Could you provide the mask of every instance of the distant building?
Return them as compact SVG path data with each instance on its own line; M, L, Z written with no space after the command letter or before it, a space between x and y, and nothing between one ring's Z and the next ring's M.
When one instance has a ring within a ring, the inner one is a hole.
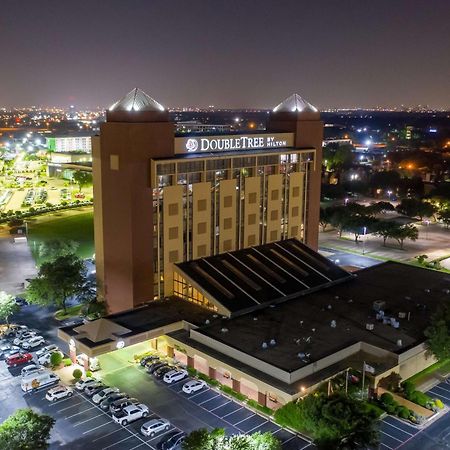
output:
M60 136L54 136L46 137L46 143L47 147L50 151L62 153L71 152L80 152L91 153L92 149L91 140L91 136L83 135L77 135L73 136L69 135L62 135Z
M181 133L199 133L197 132L206 133L217 133L229 132L233 131L233 125L227 124L204 124L197 121L187 121L183 122L178 122L175 124L176 128L176 132Z

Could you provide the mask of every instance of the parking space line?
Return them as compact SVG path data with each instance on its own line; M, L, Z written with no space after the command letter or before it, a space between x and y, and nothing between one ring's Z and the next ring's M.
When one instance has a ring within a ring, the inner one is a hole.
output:
M394 448L387 445L388 444L381 443L379 444L391 450L394 450Z
M220 396L220 394L217 394L217 395L200 403L198 404L199 406L203 405L203 404L208 402Z
M410 433L407 431L403 430L403 429L392 424L389 422L383 421L381 422L387 425L397 429L411 436L414 436L414 434Z
M224 418L235 413L238 411L239 411L245 407L242 406L236 410L229 413L222 417L222 419L226 419Z
M236 426L245 421L255 416L257 414L252 414L252 415L234 424L231 425Z
M430 391L432 394L433 395L444 398L445 399L449 401L450 401L450 397L447 397L441 394L439 394L435 392L433 392L430 390L429 392L428 390L428 394Z
M405 442L387 433L382 430L380 430L380 432L399 442L402 443L403 443Z
M300 448L299 450L303 450L311 446L311 443L307 443L305 446Z
M267 420L266 422L262 422L264 423L258 425L251 429L246 432L247 433L249 434L258 428L259 428L269 422Z
M93 442L95 442L106 437L115 433L122 430L122 428L117 428L117 429L105 435L101 435L103 436L97 438L92 441ZM114 424L116 423L114 422L109 422Z
M215 410L224 406L232 402L230 399L229 401L212 409L208 411L210 412L215 411Z
M196 394L190 396L187 398L191 399L205 392L209 392L207 391L212 390L208 388L208 389L203 390Z
M443 388L438 385L436 386L432 389L437 388L443 391L448 395L450 395L450 391Z
M71 418L80 414L82 414L90 410L95 408L95 406L91 406L91 407L87 409L71 415L70 416L66 416L64 419L66 420Z
M129 436L108 446L107 447L103 447L102 450L105 450L115 446L116 445L129 439L133 437L133 434L130 434Z
M101 416L101 414L99 414L95 416L87 419L83 421L75 423L75 424L71 426L75 427L78 426L91 420L97 419L96 418Z
M115 422L110 421L108 422L107 422L103 424L86 431L82 433L84 435L89 433L93 431L106 425L112 424Z
M57 406L64 402L68 400L74 399L75 397L71 396L73 397L67 397L63 399L56 401L58 402L53 402L48 405L50 407Z
M167 434L168 433L173 431L175 429L172 429L168 428L170 429L162 433L160 433L156 435L152 438L151 439L146 441L148 443L154 440Z
M69 406L70 407L66 407L59 410L56 412L62 412L72 408L78 406L84 402L82 401L78 402L77 404Z

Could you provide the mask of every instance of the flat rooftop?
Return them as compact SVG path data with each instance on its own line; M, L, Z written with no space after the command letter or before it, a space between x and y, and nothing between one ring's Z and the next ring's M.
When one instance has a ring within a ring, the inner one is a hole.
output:
M276 242L177 264L180 272L197 285L210 301L219 303L233 315L246 313L252 310L264 307L269 304L281 302L352 278L350 274L333 264L329 260L295 239L289 239Z
M286 371L291 372L360 341L399 354L424 341L424 331L432 314L440 303L450 301L450 275L444 273L393 262L388 262L359 271L354 279L322 289L297 298L240 316L212 322L196 331ZM385 316L395 318L399 323L398 329L377 319L373 304L380 300L386 302L383 308ZM373 331L366 329L366 324L374 324ZM267 343L267 348L263 349L263 342ZM272 339L276 344L270 345Z

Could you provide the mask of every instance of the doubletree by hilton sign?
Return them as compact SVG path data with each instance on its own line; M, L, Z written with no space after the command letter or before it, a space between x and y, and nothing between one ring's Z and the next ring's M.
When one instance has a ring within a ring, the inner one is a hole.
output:
M274 133L272 134L236 135L203 136L175 138L175 154L183 153L229 151L264 149L292 147L294 140L294 133Z

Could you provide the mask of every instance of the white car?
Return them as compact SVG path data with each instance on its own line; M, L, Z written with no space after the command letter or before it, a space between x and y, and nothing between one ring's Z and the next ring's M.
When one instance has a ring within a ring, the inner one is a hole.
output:
M14 337L19 339L26 333L37 334L31 330L27 329L29 328L25 326L16 326L18 327L14 329Z
M36 335L36 333L27 331L28 332L23 333L20 337L16 337L13 342L14 345L21 345L26 341L30 339Z
M99 381L94 378L86 378L85 380L81 380L76 383L75 385L76 389L80 391L84 391L84 389L93 384L98 382Z
M39 358L45 354L57 351L59 350L58 346L54 344L53 344L46 346L36 352L36 356Z
M62 357L64 356L62 352L60 351L52 351L41 355L38 359L38 363L42 365L49 365L51 360L51 357L53 353L59 353Z
M30 339L22 343L22 348L27 350L35 348L45 343L45 340L43 336L35 336Z
M165 374L163 378L163 381L168 384L179 381L187 377L188 375L187 371L183 369L179 370L173 370Z
M48 391L45 398L49 401L53 402L63 398L70 397L73 395L73 389L64 385L58 385Z
M31 364L22 368L21 373L22 378L37 372L42 371L45 369L40 366L35 364Z
M118 388L113 388L109 387L102 390L93 396L92 399L95 404L98 404L108 397L111 394L120 392Z
M202 380L191 380L184 384L182 388L182 391L187 394L191 394L195 392L199 391L202 389L206 386L206 382Z
M146 422L142 425L140 430L143 435L153 437L158 434L164 431L168 431L170 427L170 423L168 420L161 418L153 419Z
M128 424L141 418L149 416L149 409L146 405L142 404L138 404L136 405L131 405L124 408L113 415L112 417L114 421L124 426L128 425Z

